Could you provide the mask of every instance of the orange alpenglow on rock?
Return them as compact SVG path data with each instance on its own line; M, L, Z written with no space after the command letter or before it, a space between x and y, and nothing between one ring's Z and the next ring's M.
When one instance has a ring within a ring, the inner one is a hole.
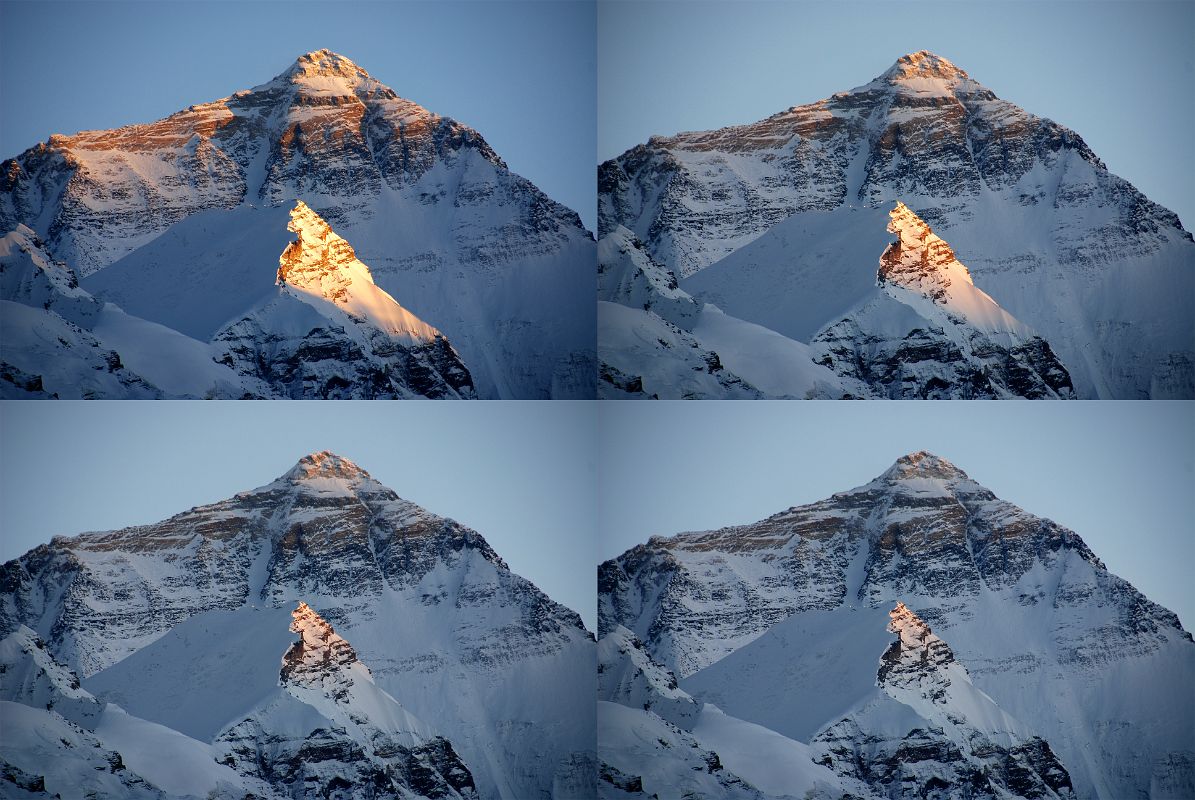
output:
M309 302L329 301L355 320L368 322L388 334L411 343L431 342L442 335L439 330L415 316L375 283L369 267L358 259L352 246L335 232L325 220L301 200L296 200L287 229L298 237L286 247L280 257L276 284L294 290Z
M301 636L300 640L294 643L284 656L281 677L283 684L297 683L301 685L312 685L320 683L322 679L360 663L352 646L335 632L331 625L304 602L300 602L292 614L293 620L288 630ZM345 685L352 685L351 674L346 672L343 677ZM368 674L368 668L361 664L362 669Z
M933 232L929 225L899 200L889 213L890 221L886 229L899 237L887 247L881 257L878 278L880 284L890 283L919 291L939 303L944 302L953 276L973 285L969 271L956 257L951 247Z

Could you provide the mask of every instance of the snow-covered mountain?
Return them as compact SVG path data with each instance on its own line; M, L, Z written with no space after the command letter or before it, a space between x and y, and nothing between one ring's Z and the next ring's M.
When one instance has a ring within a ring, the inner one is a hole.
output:
M1004 502L941 457L922 452L903 457L878 478L858 488L746 525L651 540L602 565L599 571L599 631L604 640L624 628L657 664L679 677L678 689L725 714L813 748L812 760L885 796L905 796L891 782L892 768L915 752L934 753L959 781L1000 752L1004 768L1036 773L1033 783L1064 797L1068 780L1076 797L1181 797L1195 789L1195 720L1181 701L1195 686L1195 645L1175 616L1109 572L1076 533ZM1016 796L1051 796L1027 788L1010 790ZM910 783L925 787L928 772ZM889 623L897 643L883 637ZM621 772L637 775L624 761Z
M967 266L977 288L1048 343L1081 398L1195 397L1195 326L1186 310L1195 298L1195 244L1177 217L1110 172L1075 132L1003 100L942 57L923 51L902 57L883 74L863 86L741 126L651 139L599 168L599 236L616 235L620 225L641 241L646 256L681 279L679 288L739 320L763 326L798 343L810 344L816 332L834 323L876 286L874 264L885 248L875 212L902 203L939 234ZM911 352L905 360L917 364L922 353Z
M157 314L180 320L176 329L194 338L196 319L213 329L240 318L272 283L282 247L248 267L253 274L245 286L248 253L261 253L263 241L277 242L278 209L304 202L354 248L381 289L452 342L482 398L593 397L593 241L575 213L550 200L528 181L514 174L476 131L401 98L344 56L322 50L306 54L269 82L213 102L195 105L154 123L52 138L0 165L0 225L6 232L23 223L45 242L45 251L77 271L104 299L132 298L128 312L168 325ZM178 279L201 287L193 298L179 297ZM123 262L132 262L121 279L100 277Z
M245 780L264 780L276 788L292 785L295 764L325 752L334 763L311 779L330 781L397 774L427 778L430 796L468 796L472 785L480 798L581 797L591 795L594 772L593 638L574 613L550 600L526 580L512 573L478 533L403 500L346 459L323 451L306 457L277 481L222 502L193 509L154 525L56 539L1 567L0 630L7 633L25 625L46 640L46 650L64 667L78 673L86 689L146 720L211 747Z
M209 398L471 398L476 396L468 370L444 335L406 310L373 282L369 268L355 257L353 248L302 202L295 203L286 229L299 236L283 249L269 290L259 278L226 286L206 269L192 273L186 263L175 262L165 269L156 260L103 274L100 287L130 300L147 315L136 318L117 305L99 300L82 288L68 267L51 259L43 242L22 224L0 241L0 276L3 280L5 349L3 367L11 377L0 384L4 396L19 398L50 396L78 398L204 397ZM238 316L213 332L201 328L237 308ZM221 251L229 245L217 236L206 244Z

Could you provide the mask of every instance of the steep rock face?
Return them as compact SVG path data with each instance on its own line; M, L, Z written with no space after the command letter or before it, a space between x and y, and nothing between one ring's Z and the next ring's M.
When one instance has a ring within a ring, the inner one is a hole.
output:
M808 506L793 508L753 524L650 540L599 567L599 629L603 636L620 624L640 638L653 658L683 680L743 648L781 622L811 612L889 605L901 597L922 620L942 630L978 688L1048 741L1069 771L1078 795L1122 796L1149 784L1157 763L1177 764L1193 731L1191 720L1173 714L1167 699L1195 680L1195 647L1176 617L1109 572L1076 533L1000 500L945 459L922 452L903 457L871 483ZM1116 687L1129 680L1143 688L1132 702L1121 702Z
M217 332L213 338L215 360L242 375L274 386L281 396L296 399L471 398L476 396L468 370L444 335L406 310L375 284L369 268L356 258L353 248L301 200L295 203L288 229L299 237L285 248L279 260L276 294Z
M1074 395L1069 375L1046 341L1006 312L972 282L968 269L956 259L949 245L903 203L898 202L891 212L888 230L899 237L882 253L876 280L881 290L841 320L826 327L813 338L813 359L845 378L865 383L877 396L895 399L1070 398Z
M275 482L218 503L196 508L156 524L56 540L0 567L0 627L7 631L23 623L40 632L57 658L86 677L106 668L161 637L179 623L205 611L290 605L303 598L356 645L380 686L452 741L471 768L482 797L520 797L539 792L593 753L592 693L584 687L592 672L594 642L576 614L552 601L527 580L513 573L478 532L405 501L345 458L324 451L305 457Z
M298 685L306 688L325 691L335 700L341 699L338 693L345 692L352 684L351 667L359 662L351 645L336 633L330 625L303 601L292 614L294 620L290 627L291 631L300 635L300 639L294 643L284 656L280 679L282 685Z
M368 668L357 660L353 647L304 602L292 612L291 631L301 636L283 656L279 682L283 690L216 736L215 745L219 761L247 777L268 782L284 795L452 798L456 800L476 800L477 792L470 772L446 739L432 735L425 725L411 716L390 696L375 686Z
M301 197L357 246L382 286L447 335L475 369L474 378L483 397L593 397L592 238L575 214L511 171L475 130L402 99L344 56L321 50L306 54L271 81L225 98L192 106L155 123L57 136L0 165L0 226L6 231L23 222L46 241L50 252L86 277L144 246L182 220L203 211L283 205Z
M1195 294L1195 244L1177 217L1110 172L1076 133L1003 100L942 57L923 51L902 57L889 70L863 86L787 110L753 124L651 139L599 168L599 236L623 225L644 242L649 256L685 280L760 238L793 215L886 205L899 198L949 240L985 291L1049 342L1069 371L1079 397L1195 397L1195 335L1182 310ZM845 260L831 268L845 273L860 266ZM815 254L787 252L785 258L801 262ZM803 306L800 292L790 300L795 312Z

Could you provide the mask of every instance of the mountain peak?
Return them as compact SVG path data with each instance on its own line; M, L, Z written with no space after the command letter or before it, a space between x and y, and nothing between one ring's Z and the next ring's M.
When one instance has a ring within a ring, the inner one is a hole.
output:
M360 663L352 646L335 632L332 626L302 600L292 613L293 620L288 630L300 635L300 639L292 645L284 656L280 677L283 685L296 684L312 688ZM342 683L347 686L352 684L351 677L345 674Z
M297 239L285 248L280 258L277 279L279 285L287 284L303 286L319 282L321 278L338 272L340 268L356 260L355 252L350 244L334 232L327 222L301 200L297 200L291 212L287 230L297 235ZM345 289L343 285L339 289L335 294L343 294ZM348 279L341 275L342 284Z
M949 80L967 79L968 74L948 60L928 50L921 50L900 57L881 77L891 83L902 82L917 78L925 78Z
M347 58L328 49L324 48L301 55L296 60L284 74L288 77L336 77L353 79L370 77L366 71Z
M310 454L301 458L287 474L288 478L295 482L317 478L330 478L349 479L368 478L369 474L351 461L330 451L325 450Z
M928 625L902 602L898 601L896 605L889 613L890 621L886 630L898 636L882 657L878 677L880 685L885 686L891 684L904 687L917 686L929 675L939 672L942 685L949 685L950 681L942 671L955 661L953 653L947 644L932 632ZM942 701L943 693L939 689L929 694L930 701Z
M318 306L325 302L331 303L355 321L367 321L389 335L409 344L419 344L434 341L441 332L404 308L390 295L376 285L369 267L358 259L352 246L334 231L324 219L301 200L296 200L287 229L298 237L286 247L280 257L276 278L277 285Z
M894 284L922 294L936 302L943 303L947 296L952 274L964 283L972 283L969 271L956 257L950 245L934 233L928 224L901 201L897 201L895 207L889 212L890 220L886 230L896 235L898 240L890 244L882 254L877 278L880 285Z
M895 482L915 478L930 478L950 480L969 478L964 472L947 460L929 452L922 450L902 456L883 474L882 478L890 482Z

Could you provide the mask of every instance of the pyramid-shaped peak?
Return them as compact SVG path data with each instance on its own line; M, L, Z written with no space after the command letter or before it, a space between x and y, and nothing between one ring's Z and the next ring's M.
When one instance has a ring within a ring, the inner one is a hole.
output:
M337 77L353 79L370 77L367 72L345 56L324 48L301 55L284 74L291 77Z
M292 622L288 630L299 635L301 639L294 643L284 656L280 675L283 685L293 684L314 686L359 663L355 652L351 645L336 633L330 624L304 602L300 602L292 614ZM346 675L344 683L351 686L352 680Z
M355 252L350 244L334 232L329 224L317 213L301 200L297 200L291 212L287 230L297 235L297 239L285 248L280 258L277 283L301 286L317 283L329 275L333 276L344 267L357 261ZM365 273L369 275L368 268L362 264ZM341 275L341 284L348 279Z
M922 450L902 456L884 473L883 478L889 481L899 481L914 478L926 478L948 480L968 479L964 472L947 460L927 451Z
M330 451L324 450L307 455L300 459L287 475L292 481L301 481L316 478L331 478L348 479L369 478L368 473L349 460Z
M950 681L943 672L956 661L948 644L932 633L928 625L902 602L898 601L894 609L889 612L890 621L886 629L898 637L883 654L877 680L881 686L897 688L912 688L920 686L927 677L937 673L942 684L949 685ZM934 692L936 698L941 692Z
M914 78L932 78L948 80L969 78L967 73L945 58L927 50L921 50L901 57L881 76L891 82L898 82Z
M892 284L917 292L938 303L945 303L956 279L959 284L954 291L966 289L962 285L973 285L969 270L958 260L949 244L934 233L926 222L902 202L898 201L889 214L890 219L886 230L896 235L898 240L889 245L881 255L877 278L879 285Z

